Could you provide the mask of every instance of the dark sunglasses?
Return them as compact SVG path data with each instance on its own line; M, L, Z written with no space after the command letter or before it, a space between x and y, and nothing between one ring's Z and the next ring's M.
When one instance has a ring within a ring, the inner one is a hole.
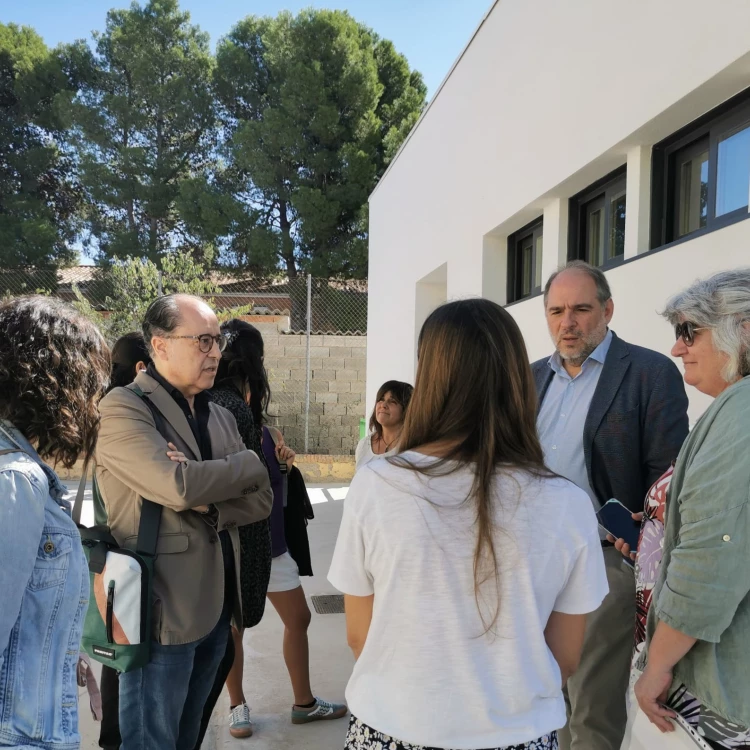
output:
M213 348L214 343L218 345L219 351L223 352L226 348L228 344L228 334L221 333L217 335L208 334L196 335L165 336L164 338L173 339L191 339L197 341L200 351L205 354L210 353Z
M701 331L706 330L706 328L696 326L695 324L689 321L679 323L674 325L676 341L681 338L687 347L693 346L695 339L695 333Z

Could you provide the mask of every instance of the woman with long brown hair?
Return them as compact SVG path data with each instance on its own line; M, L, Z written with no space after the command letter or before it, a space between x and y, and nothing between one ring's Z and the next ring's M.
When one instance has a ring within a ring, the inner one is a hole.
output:
M398 447L398 440L402 431L408 406L413 392L413 387L408 383L394 380L390 380L383 384L378 391L375 406L369 422L369 434L362 438L358 443L355 454L356 470L380 455L385 455L396 451Z
M556 730L565 724L564 682L578 665L587 614L597 608L608 591L597 524L588 495L545 468L535 425L538 398L519 326L503 308L485 299L448 303L432 313L420 333L418 377L396 456L369 464L357 473L349 492L329 579L345 596L348 640L357 661L346 693L352 716L346 747L350 750L444 748L529 748L547 750L557 747Z

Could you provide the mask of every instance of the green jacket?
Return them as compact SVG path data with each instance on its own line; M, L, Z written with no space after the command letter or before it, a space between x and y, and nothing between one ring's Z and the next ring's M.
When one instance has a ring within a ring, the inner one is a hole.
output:
M679 454L668 495L663 557L647 625L647 645L653 636L658 619L699 641L674 668L675 681L683 684L698 699L721 716L746 727L750 725L750 377L746 377L723 392L713 403L692 430Z

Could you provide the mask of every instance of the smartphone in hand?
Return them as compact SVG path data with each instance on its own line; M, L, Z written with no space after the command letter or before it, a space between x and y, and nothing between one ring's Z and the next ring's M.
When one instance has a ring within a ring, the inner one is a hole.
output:
M641 523L633 519L631 511L616 499L611 499L596 513L600 527L617 539L622 538L630 547L634 552L638 545Z

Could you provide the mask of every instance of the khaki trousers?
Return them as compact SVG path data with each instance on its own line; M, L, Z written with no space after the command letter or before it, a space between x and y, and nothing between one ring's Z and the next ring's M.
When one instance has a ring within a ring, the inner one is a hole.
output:
M608 547L603 550L610 591L598 610L588 616L583 652L579 668L568 682L564 691L569 723L559 733L560 750L620 750L627 722L626 698L634 639L635 615L635 582L633 570L614 547Z

